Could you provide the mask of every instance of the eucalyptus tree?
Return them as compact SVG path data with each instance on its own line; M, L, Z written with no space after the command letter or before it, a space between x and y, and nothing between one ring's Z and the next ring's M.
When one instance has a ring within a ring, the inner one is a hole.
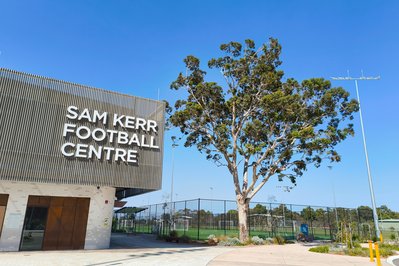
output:
M336 145L354 133L353 126L350 122L358 108L357 102L349 97L349 93L341 87L332 87L330 81L320 78L312 78L299 82L292 78L284 78L284 73L280 67L282 63L280 59L281 46L276 39L271 38L257 49L253 40L245 40L245 43L231 42L220 46L222 56L208 60L208 69L218 70L223 78L219 83L205 80L207 73L201 68L199 59L191 55L184 59L186 70L178 75L177 79L170 85L173 90L186 90L185 96L174 104L174 108L169 109L168 123L180 129L185 147L194 146L210 160L214 161L217 165L227 167L233 181L239 219L240 241L248 240L248 217L249 203L271 177L276 177L280 181L287 179L296 184L297 177L303 175L309 165L320 166L323 161L339 162L341 158L336 149ZM304 68L309 63L303 62Z

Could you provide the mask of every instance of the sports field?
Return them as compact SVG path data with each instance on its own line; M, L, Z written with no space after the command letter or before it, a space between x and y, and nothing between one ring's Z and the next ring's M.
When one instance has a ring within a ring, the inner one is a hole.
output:
M179 237L184 235L188 236L192 239L202 240L206 240L209 235L222 236L234 237L238 237L239 233L238 229L223 229L201 228L188 228L188 230L177 230ZM274 237L278 235L283 237L288 240L291 239L295 239L299 231L294 232L290 226L285 228L279 228L279 230L272 232L273 231L255 230L251 230L250 233L251 236L258 236L263 238ZM309 230L316 240L327 240L331 239L330 231L328 229L320 228L313 228ZM148 227L136 227L135 232L140 233L151 233ZM162 234L168 234L170 230L165 228L165 230L160 232Z

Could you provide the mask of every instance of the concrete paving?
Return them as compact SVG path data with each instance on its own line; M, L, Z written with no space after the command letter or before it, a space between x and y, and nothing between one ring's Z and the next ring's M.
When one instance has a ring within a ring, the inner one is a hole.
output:
M53 251L12 252L4 252L0 253L0 265L21 266L25 266L29 265L36 266L77 266L81 265L90 266L133 265L141 266L156 265L187 266L185 265L204 266L215 257L225 252L233 250L232 248L216 247L211 247L203 245L169 243L162 241L157 241L153 235L141 235L127 236L123 234L113 234L111 240L111 249L103 250Z
M185 265L194 266L236 266L258 266L262 265L267 266L323 266L327 265L344 266L376 265L367 258L351 257L347 256L323 254L309 252L310 245L292 244L280 246L274 245L238 247L212 247L196 244L180 244L157 241L153 235L141 235L127 236L123 234L113 234L111 240L111 248L106 250L51 251L17 252L0 252L0 265L17 266L21 265L46 266L62 266L77 265L94 266L131 265L146 266L150 265L181 266ZM389 265L384 260L383 265Z
M227 252L219 255L206 265L211 266L236 266L240 265L251 266L278 266L282 265L289 266L361 266L368 265L372 266L377 264L369 261L370 258L345 256L341 255L325 254L316 253L307 251L313 245L305 244L289 244L285 245L276 245L254 246L238 248L232 251ZM382 265L389 265L386 261L382 261Z
M395 266L399 266L399 255L395 255L397 256L392 256L387 259L387 262L391 265Z

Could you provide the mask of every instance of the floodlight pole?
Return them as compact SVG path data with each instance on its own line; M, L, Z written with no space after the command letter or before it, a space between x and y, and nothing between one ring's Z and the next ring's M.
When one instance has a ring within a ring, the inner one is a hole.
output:
M333 80L354 80L355 82L356 91L359 107L360 122L361 126L362 133L363 139L363 143L365 155L368 174L368 179L372 205L374 222L376 233L377 238L380 238L380 232L378 222L378 216L376 208L374 192L372 179L371 174L367 148L362 115L360 98L358 86L358 80L379 80L381 76L375 77L365 77L362 73L362 76L357 78L349 77L332 77Z
M174 213L173 206L173 201L174 183L174 150L177 145L178 147L178 144L174 143L172 145L172 165L171 182L171 189L170 200L171 216L171 220L174 218L172 218Z

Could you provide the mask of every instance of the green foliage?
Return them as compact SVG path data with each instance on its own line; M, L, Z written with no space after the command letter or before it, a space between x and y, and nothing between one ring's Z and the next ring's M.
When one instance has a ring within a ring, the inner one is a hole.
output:
M383 257L388 257L394 255L396 253L395 250L388 248L380 248L380 256Z
M238 238L234 237L232 238L229 237L225 240L223 240L219 241L218 245L223 246L241 246L243 245Z
M372 221L373 219L373 212L371 208L367 206L360 206L357 208L359 216L359 220L362 222L367 221Z
M257 236L253 236L251 239L252 244L257 245L262 245L264 244L264 240L261 238Z
M308 250L312 252L323 253L329 253L329 246L316 246L318 247L313 247Z
M265 239L265 243L268 244L274 244L274 239L269 237L268 237L266 238Z
M386 243L382 243L379 245L380 249L385 249L399 251L399 245L390 244Z
M353 118L352 113L358 110L358 102L349 99L349 93L340 87L332 87L330 82L321 78L313 78L300 83L292 78L283 81L284 72L278 68L282 63L279 58L282 48L276 39L271 39L256 51L253 40L247 40L244 45L234 42L221 45L224 56L209 60L208 68L220 70L227 82L220 85L215 82L205 81L206 73L200 66L200 60L193 56L186 56L185 62L187 71L184 76L181 72L177 79L171 84L171 88L177 90L184 89L188 91L187 99L175 101L175 110L171 112L168 122L179 129L185 135L185 146L196 146L200 152L204 152L209 160L226 163L231 172L235 171L233 167L238 154L245 158L254 159L251 165L255 167L255 173L261 176L279 174L289 178L294 183L296 177L303 174L307 164L321 165L323 155L333 161L339 161L340 157L334 147L348 136L354 133L352 124L341 125L344 120ZM302 159L294 155L304 155Z
M399 213L395 212L390 209L385 205L381 205L378 209L377 207L377 212L380 220L381 219L398 219L399 217Z
M201 67L199 59L191 55L183 59L186 66L185 74L181 73L171 85L171 89L188 91L187 98L176 101L173 109L168 108L169 115L168 124L180 129L185 147L195 147L210 160L221 166L226 166L232 176L238 205L246 205L272 176L276 176L280 182L286 179L296 185L297 177L302 176L308 165L320 166L323 161L338 162L342 159L334 147L349 136L354 134L353 125L346 122L353 119L353 113L358 110L358 102L349 98L349 93L341 87L332 87L330 81L320 78L313 78L299 82L292 78L285 78L284 73L280 68L282 63L280 59L281 46L276 39L270 38L268 43L256 49L254 41L246 40L244 44L232 42L220 46L222 56L208 60L209 71L216 71L222 74L225 82L219 84L205 79L207 74Z
M277 235L277 236L273 238L275 244L282 245L286 244L285 243L285 239L281 236Z
M189 236L185 235L179 237L179 241L182 243L189 243L191 242L191 238Z
M369 257L369 248L365 248L357 247L356 248L350 249L345 249L344 252L346 255L355 256ZM395 251L389 247L379 246L379 252L381 257L387 257L392 255L395 254ZM374 249L373 251L374 257L376 256L375 251Z
M260 204L256 204L256 205L252 210L251 208L251 213L256 214L267 214L267 210L265 206Z
M305 208L301 211L301 216L307 221L312 221L316 220L316 213L313 208L309 207Z
M344 252L346 255L353 256L357 256L368 257L369 255L369 249L367 248L363 248L359 247L357 248L349 249L345 249Z
M209 245L213 246L218 244L219 240L215 235L212 234L207 237L207 241L208 245Z
M177 238L178 236L178 232L175 230L171 230L169 233L169 237L173 238Z

